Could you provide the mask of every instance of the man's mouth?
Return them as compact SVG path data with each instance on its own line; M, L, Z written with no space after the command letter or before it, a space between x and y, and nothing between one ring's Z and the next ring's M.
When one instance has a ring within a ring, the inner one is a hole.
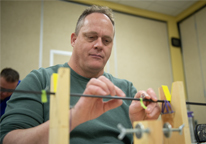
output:
M90 54L90 56L98 58L103 58L103 56L96 54Z

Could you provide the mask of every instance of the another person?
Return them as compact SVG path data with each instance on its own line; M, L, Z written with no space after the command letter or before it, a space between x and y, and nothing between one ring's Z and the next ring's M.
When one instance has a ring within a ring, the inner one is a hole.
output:
M71 68L71 82L70 93L76 93L107 96L105 95L124 97L132 97L139 98L143 92L146 99L157 100L156 94L151 88L146 91L141 91L137 92L132 83L126 80L116 78L104 71L105 65L110 56L112 49L115 31L114 26L114 21L111 10L106 7L92 6L85 10L80 17L76 26L75 33L71 33L71 44L73 48L73 52L69 62L47 68L41 68L38 70L33 70L20 84L17 89L22 90L40 91L50 86L50 78L53 73L57 73L58 68L63 67ZM122 143L127 144L132 143L133 138L132 134L126 136L122 141L118 139L119 131L116 124L120 123L128 128L132 128L132 123L135 121L157 119L160 113L160 106L156 103L146 103L147 109L143 109L138 101L127 101L114 99L110 100L105 100L101 98L71 97L70 100L70 105L75 105L71 110L71 115L70 119L71 123L70 136L70 144L86 144L109 143ZM1 120L1 143L8 144L44 144L48 143L49 125L49 103L41 103L41 96L36 94L26 94L14 93L14 94L8 103L8 107L4 115Z
M15 70L11 68L5 68L1 71L0 78L0 89L15 89L19 82L20 82L19 77L19 73ZM12 94L12 92L4 92L0 91L0 119L3 114L4 114L6 106L7 106L7 102L10 98Z

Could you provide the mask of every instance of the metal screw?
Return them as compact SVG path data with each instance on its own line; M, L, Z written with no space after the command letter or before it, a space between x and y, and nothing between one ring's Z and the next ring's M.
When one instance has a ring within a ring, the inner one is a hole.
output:
M125 135L131 133L135 133L137 138L140 139L142 137L143 133L150 133L150 129L149 128L145 129L144 130L144 126L140 123L136 125L135 129L128 129L124 128L121 124L119 124L116 126L120 129L120 133L118 137L121 141L125 136ZM182 132L183 129L184 125L184 124L182 125L178 128L172 128L170 124L169 123L165 123L163 127L163 132L166 138L167 136L167 138L171 137L173 131L174 132L179 132L181 136Z
M165 137L170 138L172 134L172 132L179 132L181 136L182 132L183 129L184 125L185 124L182 125L178 128L172 128L170 124L169 123L165 123L163 127L163 132L165 136Z
M141 139L139 138L141 138L143 133L148 133L151 131L147 128L148 129L144 129L144 126L140 123L136 125L135 129L128 129L124 128L121 124L118 124L117 126L120 130L120 135L117 137L121 140L122 140L126 134L133 133L135 133L137 138Z

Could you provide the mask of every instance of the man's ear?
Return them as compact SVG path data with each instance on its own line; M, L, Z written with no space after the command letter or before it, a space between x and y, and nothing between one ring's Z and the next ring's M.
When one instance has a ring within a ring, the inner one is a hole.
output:
M77 37L75 33L72 33L71 36L71 43L72 47L74 47L76 39L77 39Z

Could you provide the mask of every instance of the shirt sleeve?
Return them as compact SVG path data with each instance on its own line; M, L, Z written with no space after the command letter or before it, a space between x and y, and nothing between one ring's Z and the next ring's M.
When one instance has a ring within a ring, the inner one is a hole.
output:
M41 95L37 94L25 93L20 93L14 92L11 97L9 101L7 103L7 107L5 113L1 118L0 123L1 130L0 131L0 144L4 143L3 142L3 139L7 133L8 133L13 130L20 129L25 129L29 128L34 127L44 122L44 104L42 104L41 99ZM36 91L40 91L46 87L47 83L47 76L42 76L44 75L42 70L34 70L23 80L21 82L17 87L16 89L19 90Z

